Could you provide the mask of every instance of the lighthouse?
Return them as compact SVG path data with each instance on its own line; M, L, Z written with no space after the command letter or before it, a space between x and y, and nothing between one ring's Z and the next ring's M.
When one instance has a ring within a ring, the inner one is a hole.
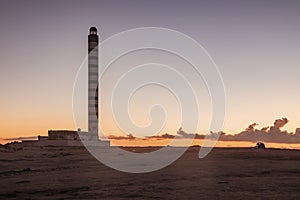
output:
M97 28L92 26L89 30L88 41L88 132L90 136L90 139L94 140L98 140L98 70L99 72L98 65L98 46L99 38L97 32Z

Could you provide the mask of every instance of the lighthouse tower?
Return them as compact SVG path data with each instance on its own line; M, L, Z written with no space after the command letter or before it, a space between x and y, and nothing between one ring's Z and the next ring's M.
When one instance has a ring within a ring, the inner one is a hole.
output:
M89 29L88 42L88 132L90 136L90 139L94 140L98 140L98 44L99 38L97 34L97 30L94 26Z

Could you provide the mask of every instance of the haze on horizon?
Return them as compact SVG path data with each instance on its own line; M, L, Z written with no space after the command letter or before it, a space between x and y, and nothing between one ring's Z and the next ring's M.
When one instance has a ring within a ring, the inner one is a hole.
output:
M101 41L117 33L133 28L149 26L167 28L179 31L193 38L205 47L219 67L226 88L226 115L223 131L230 134L242 132L250 123L257 122L262 128L271 125L275 119L286 117L291 121L284 127L290 132L295 132L296 128L300 126L299 108L300 97L298 79L300 72L300 63L299 59L300 49L300 26L298 21L300 13L300 1L257 1L245 2L231 0L226 2L216 1L197 2L166 1L157 3L146 1L108 1L104 2L94 1L26 1L2 1L0 11L0 25L1 29L0 40L0 88L1 94L0 105L1 115L0 138L7 138L38 135L46 135L48 129L75 129L72 111L72 94L75 77L78 69L86 55L88 27L93 26L98 27ZM203 126L199 128L199 133L207 132L209 120L210 111L204 107L201 114L203 121ZM148 119L146 115L138 110L133 112L138 124L147 124ZM118 130L108 121L104 126L108 134L114 133L118 134ZM171 120L168 132L175 134L178 128ZM155 88L149 88L149 96L157 97ZM169 95L160 97L168 103ZM136 102L141 102L142 97L137 97ZM137 105L142 108L144 104ZM206 97L202 97L206 103Z

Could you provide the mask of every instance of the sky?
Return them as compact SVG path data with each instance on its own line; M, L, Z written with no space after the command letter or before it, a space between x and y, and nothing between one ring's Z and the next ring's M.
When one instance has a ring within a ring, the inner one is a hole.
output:
M163 27L181 32L193 38L205 48L218 66L223 79L226 92L226 113L223 131L233 134L240 132L254 122L258 123L261 128L273 124L274 120L286 117L289 121L284 128L291 132L300 127L299 106L300 98L298 78L300 73L300 26L299 22L300 12L300 1L257 0L253 1L139 1L78 1L74 0L54 1L29 1L0 0L0 89L1 93L0 104L0 138L40 135L46 135L48 129L75 129L72 107L72 97L73 87L77 72L87 54L87 36L89 27L96 25L102 41L117 33L130 29L142 27ZM133 118L137 124L147 124L149 119L142 109L133 109ZM206 109L204 100L202 118L205 124L197 131L207 132L210 112ZM109 122L105 122L105 129L109 134L118 133L117 128ZM156 97L158 88L149 88L149 95ZM179 127L170 122L168 131L172 132ZM164 101L170 98L169 93L158 97ZM137 108L142 108L146 105L141 103L136 103ZM137 94L135 101L141 100L143 96ZM160 99L150 100L146 104L155 102ZM152 54L153 58L158 55Z

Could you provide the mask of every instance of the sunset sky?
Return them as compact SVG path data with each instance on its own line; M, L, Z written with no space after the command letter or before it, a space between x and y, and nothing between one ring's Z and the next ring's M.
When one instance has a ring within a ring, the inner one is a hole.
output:
M39 135L46 135L48 129L75 129L72 110L72 98L73 86L77 71L87 54L87 38L89 26L97 26L102 41L115 34L129 29L141 27L163 27L179 31L193 38L205 48L218 66L223 79L226 92L226 113L223 131L230 134L238 133L254 122L258 123L260 128L272 125L275 119L285 117L289 119L289 123L283 128L293 133L300 124L300 86L299 82L300 68L300 1L259 0L251 1L168 1L78 1L74 0L54 1L25 1L1 0L0 12L0 89L1 93L0 104L0 138L4 138ZM137 123L147 123L147 116L139 109L132 112ZM104 126L109 135L119 131L108 122ZM209 118L204 118L204 124L197 132L207 133ZM156 96L158 89L150 88L149 92L150 96ZM161 100L168 104L168 94L159 96ZM203 104L202 116L209 116L209 112ZM136 96L136 102L143 97ZM174 126L174 130L169 129L170 133L179 127ZM136 104L142 108L145 104Z

